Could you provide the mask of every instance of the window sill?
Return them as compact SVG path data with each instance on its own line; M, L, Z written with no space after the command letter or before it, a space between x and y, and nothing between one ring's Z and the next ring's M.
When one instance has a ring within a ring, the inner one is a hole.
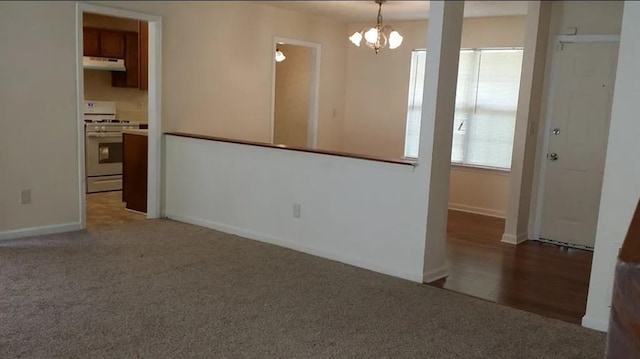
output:
M511 171L510 169L501 168L495 167L472 165L451 162L451 167L458 169L469 170L473 171L475 170L494 173L498 174L509 175Z
M473 165L451 162L451 167L457 169L473 171L482 171L505 175L509 175L511 171L510 169L494 167L485 166ZM414 157L410 157L404 156L403 160L411 162L417 162L418 158Z

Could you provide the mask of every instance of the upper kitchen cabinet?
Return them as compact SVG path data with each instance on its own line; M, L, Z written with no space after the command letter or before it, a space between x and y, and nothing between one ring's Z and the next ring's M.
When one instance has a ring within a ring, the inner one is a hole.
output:
M148 23L143 21L138 21L138 32L125 32L125 56L124 56L126 72L122 73L112 72L112 87L126 87L137 88L141 90L148 90Z
M127 87L140 88L140 68L139 37L137 33L128 32L124 33L125 45L124 57L126 72L112 72L112 87Z
M139 21L138 42L139 40L139 59L140 63L139 80L139 90L148 90L148 56L149 58L148 47L149 38L148 31L148 23L145 21Z
M100 30L95 28L86 28L85 26L83 33L83 50L84 56L89 56L98 57L101 55L100 42Z
M125 34L119 31L101 30L100 33L100 42L101 56L111 58L118 58L120 59L125 58Z
M84 27L83 32L83 50L84 56L102 57L124 59L126 72L112 72L112 87L120 87L137 88L141 90L148 90L148 22L137 21L137 31L106 29L91 27Z
M85 27L83 30L83 52L84 56L88 56L114 58L118 58L123 59L125 54L125 37L124 32Z

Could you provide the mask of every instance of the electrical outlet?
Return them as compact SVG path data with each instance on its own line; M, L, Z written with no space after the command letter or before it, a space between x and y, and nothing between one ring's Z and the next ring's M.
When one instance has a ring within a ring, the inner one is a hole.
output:
M31 190L29 189L25 189L21 191L21 204L30 204L31 202Z
M293 207L293 214L294 218L300 218L301 216L301 205L299 204L294 204Z

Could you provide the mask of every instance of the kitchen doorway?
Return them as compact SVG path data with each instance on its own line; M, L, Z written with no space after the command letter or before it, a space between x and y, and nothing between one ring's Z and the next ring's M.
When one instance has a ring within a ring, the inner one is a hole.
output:
M273 82L271 124L271 142L275 144L296 147L315 148L317 144L318 98L319 92L320 44L275 37L274 41L273 74Z
M83 3L76 3L76 40L78 112L78 146L80 206L80 220L83 228L147 218L161 217L161 123L160 119L161 73L161 18L153 15Z

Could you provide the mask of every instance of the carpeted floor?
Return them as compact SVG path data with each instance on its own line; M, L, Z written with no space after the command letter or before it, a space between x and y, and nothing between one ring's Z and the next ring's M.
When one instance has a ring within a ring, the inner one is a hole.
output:
M154 220L119 224L88 232L78 232L0 243L0 358L384 358L603 358L605 336L578 326L542 317L436 288L417 284L289 250L169 220Z

